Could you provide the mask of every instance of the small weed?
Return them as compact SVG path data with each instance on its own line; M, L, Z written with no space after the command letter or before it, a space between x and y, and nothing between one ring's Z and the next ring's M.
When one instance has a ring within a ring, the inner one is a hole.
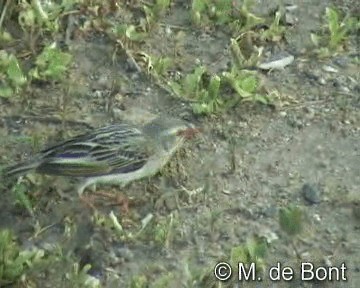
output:
M130 232L126 232L123 228L113 211L111 211L108 216L103 215L97 212L93 214L93 221L96 226L99 226L104 228L109 231L110 231L115 234L118 238L123 240L127 239L131 239L133 236Z
M14 94L18 94L24 87L27 82L27 79L22 70L17 59L13 54L9 54L3 49L0 53L0 70L5 73L0 74L0 97L8 98L13 96Z
M270 95L265 95L258 93L259 87L259 81L257 77L256 78L256 73L244 70L240 71L234 68L229 72L223 72L223 79L233 88L236 93L237 97L233 97L232 99L228 100L226 104L227 108L230 108L236 105L239 101L245 102L243 101L259 102L263 104L270 104L272 101Z
M137 26L130 24L119 24L121 25L116 25L112 28L112 32L116 35L114 36L118 37L127 48L130 47L132 42L143 42L147 35L145 32L141 32Z
M275 13L275 17L272 23L270 24L269 29L266 30L261 33L260 39L267 41L278 42L282 39L286 29L285 26L281 25L280 22L282 15L280 11L278 11Z
M80 270L80 266L77 262L73 264L73 270L68 273L66 273L66 278L68 281L69 286L67 287L82 288L96 288L101 287L100 282L100 280L88 274L88 272L91 268L91 265L87 264L81 269Z
M212 1L196 0L192 0L191 15L193 23L197 26L204 26L213 23L216 25L220 25L227 24L234 20L234 16L236 15L233 5L233 1L229 0Z
M192 20L195 25L200 26L208 25L212 23L216 25L220 25L229 24L233 27L249 27L253 25L258 23L258 18L254 15L249 12L249 9L254 2L250 0L244 1L243 6L239 9L235 6L234 1L230 0L222 0L218 1L214 0L210 1L198 0L192 0L191 12Z
M4 47L5 46L9 43L10 43L14 40L10 33L7 32L0 29L0 47Z
M175 222L174 216L175 215L171 214L168 218L158 221L153 228L153 236L155 243L165 247L165 248L169 248L173 239L174 230Z
M223 104L223 100L219 97L219 91L220 87L221 79L218 75L213 75L210 79L209 84L206 90L205 91L204 89L199 98L199 102L193 104L193 111L198 114L211 114L217 111L221 108Z
M165 77L167 72L169 69L173 64L173 62L171 58L167 57L159 57L151 56L143 52L139 52L141 53L137 53L140 55L141 59L145 64L147 73L153 76L158 79L161 78Z
M233 20L233 16L234 6L233 1L225 0L222 0L218 1L210 1L212 2L208 7L208 11L210 18L210 19L214 19L216 25L222 25L230 22Z
M15 204L21 207L21 208L25 208L29 213L31 215L33 215L33 205L31 200L27 194L28 188L25 184L26 183L19 182L13 186L12 191L14 193L15 197Z
M207 8L206 3L204 0L193 0L192 2L191 11L191 15L193 23L197 26L201 26L204 22L204 17L203 15Z
M266 21L262 18L257 16L251 12L252 8L255 4L255 1L251 0L243 0L243 4L239 10L239 14L234 21L229 24L232 30L236 33L246 32L250 30L257 25L265 22Z
M154 4L152 6L148 5L143 5L143 9L145 13L145 22L147 23L142 23L141 25L142 27L146 27L145 31L150 31L158 22L159 17L160 17L164 14L171 4L171 0L156 0Z
M175 94L193 101L192 105L194 113L201 114L213 114L235 106L237 103L247 101L259 102L265 104L270 104L272 101L270 95L263 95L258 92L260 86L256 73L244 70L240 70L234 67L230 72L226 71L221 74L220 76L216 74L209 76L206 68L202 66L198 66L193 72L185 76L179 83L174 81L169 84L175 93ZM226 87L226 86L231 87L237 96L227 99L221 96L222 89Z
M136 275L132 277L130 285L130 288L144 288L148 287L149 284L146 276L144 275Z
M53 35L59 31L59 16L62 11L61 7L49 6L49 11L43 8L42 3L38 0L33 1L29 3L25 0L21 0L19 6L18 21L24 33L25 38L29 46L31 51L35 54L36 50L36 44L40 36L44 35L45 33L49 33Z
M279 214L279 222L281 229L285 232L290 236L293 237L301 233L303 226L303 215L302 210L298 207L291 205L289 207L280 209Z
M201 27L213 24L218 25L229 25L232 31L238 33L242 31L246 31L257 24L265 22L263 19L256 16L250 12L251 8L254 4L254 1L250 0L245 0L241 8L237 8L232 0L219 0L221 1L214 0L210 1L200 0L192 0L191 13L192 22L197 26Z
M21 276L35 263L42 259L44 255L44 251L35 249L31 251L29 250L22 250L18 245L13 239L12 233L8 230L0 230L0 286L7 285L19 281Z
M29 74L35 79L47 80L54 81L58 81L63 80L66 74L65 74L71 62L72 58L70 54L63 52L55 46L55 42L54 44L46 46L42 52L37 58L35 62L36 66L34 69L30 70Z
M189 74L184 77L180 84L176 82L171 82L170 85L177 95L181 95L182 97L194 100L195 102L192 104L194 112L198 114L209 114L214 113L220 109L223 103L219 95L219 91L221 82L221 78L217 75L212 75L208 81L205 80L208 76L207 73L206 68L202 66L198 66L194 71L195 72Z
M299 236L302 231L303 231L303 227L304 217L303 212L299 207L292 205L291 205L286 208L283 208L279 210L279 223L281 228L289 237L290 243L295 252L298 259L301 259L301 255L298 251L296 242L298 234Z
M246 269L247 271L251 271L251 269L259 275L265 273L265 260L267 253L268 249L268 245L265 239L257 237L251 238L244 244L238 246L232 247L230 254L227 258L218 260L217 262L224 262L228 263L230 258L229 265L234 268L238 267L241 269ZM190 275L188 277L191 281L190 285L185 287L194 287L193 283L198 283L199 286L195 287L208 287L212 288L221 287L239 287L239 281L235 275L225 282L220 282L215 278L214 273L214 268L216 264L212 266L201 270L197 267L190 267L192 268L189 272ZM242 263L245 267L241 268L239 267L239 263Z
M264 260L266 255L267 249L267 244L265 239L259 238L253 238L255 239L248 240L246 244L234 247L231 250L230 256L230 260L233 266L236 267L238 263L243 263L247 265L250 265L255 262L255 266L258 272L264 272L265 266L265 262Z
M3 97L7 98L20 93L28 83L28 79L37 79L55 81L63 80L72 58L70 54L61 51L53 45L46 46L41 54L37 58L35 62L36 67L29 71L27 76L24 74L20 66L19 62L15 56L4 51L0 51L0 69L6 72L0 76L0 80L3 84L0 89L0 97Z
M320 57L327 57L332 55L335 53L344 49L344 45L351 31L360 29L360 22L354 18L350 17L345 17L342 19L340 19L339 12L333 8L327 7L325 14L326 27L323 35L311 34L311 38L314 45L318 48L316 51Z

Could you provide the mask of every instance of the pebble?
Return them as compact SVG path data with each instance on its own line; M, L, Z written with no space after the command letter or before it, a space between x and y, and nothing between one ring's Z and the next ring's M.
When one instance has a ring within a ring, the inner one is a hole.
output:
M311 184L307 183L305 183L302 187L301 191L302 195L307 202L312 205L315 204L319 204L321 201L320 192L318 188Z

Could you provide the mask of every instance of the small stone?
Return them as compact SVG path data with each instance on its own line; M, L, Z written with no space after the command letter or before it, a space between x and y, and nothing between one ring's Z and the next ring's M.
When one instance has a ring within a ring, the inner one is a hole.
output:
M281 117L286 117L287 115L286 111L282 111L279 113Z
M325 65L321 68L325 71L331 73L338 73L338 69L337 69L333 67L328 65Z
M273 206L266 207L262 212L265 217L275 217L277 215L278 211L277 207L272 205Z
M320 195L320 191L315 186L308 183L305 183L302 188L301 191L302 195L307 202L312 205L314 204L318 204L321 202Z
M324 85L326 84L326 80L325 79L321 77L321 78L318 79L319 84Z

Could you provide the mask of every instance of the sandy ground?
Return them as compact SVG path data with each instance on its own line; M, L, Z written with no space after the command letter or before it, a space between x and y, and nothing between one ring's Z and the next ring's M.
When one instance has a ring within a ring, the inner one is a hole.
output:
M72 74L76 87L72 95L64 96L63 88L46 86L34 88L25 103L10 101L2 104L0 110L1 163L8 164L26 157L34 152L27 138L36 135L40 145L63 137L61 121L49 122L48 118L55 119L60 115L59 107L64 107L67 119L65 136L74 135L88 129L84 122L94 127L107 123L125 120L141 123L153 115L166 113L192 121L202 128L202 136L190 143L171 162L168 170L175 173L163 173L151 179L134 183L122 191L130 198L129 212L125 215L121 207L108 205L112 200L96 200L96 212L78 199L73 191L65 193L75 196L70 200L62 198L57 193L73 188L63 188L68 181L34 177L28 192L35 198L34 216L16 206L9 189L4 189L0 206L0 227L12 228L22 246L48 249L52 245L61 245L64 254L83 264L92 264L90 274L100 279L103 287L237 287L235 283L221 284L213 277L212 269L218 261L229 262L231 248L245 244L255 237L262 237L268 241L268 251L263 263L266 271L278 262L293 268L298 279L301 263L310 262L320 266L338 266L345 262L347 281L329 282L273 282L269 281L245 283L240 287L356 287L360 281L359 205L360 201L360 112L360 94L357 39L351 38L348 50L333 57L320 60L303 52L311 45L309 33L323 24L322 17L325 7L333 4L351 13L356 13L356 1L290 1L299 6L295 13L298 23L286 32L287 42L274 47L274 51L285 51L295 56L295 61L284 69L260 73L267 88L279 90L281 97L275 108L250 103L240 104L223 114L206 117L194 115L186 102L172 97L147 77L131 70L124 56L113 63L113 45L104 37L96 34L93 38L72 43L70 51L74 56L74 68ZM184 29L185 37L179 64L183 73L191 71L197 61L209 66L215 72L222 71L229 61L229 36L222 30L200 31L190 26L184 5L176 4L143 47L149 54L170 55L175 46L174 34ZM298 205L304 213L304 231L296 240L297 258L291 239L280 229L277 210L290 204ZM52 265L47 274L28 273L43 287L65 287L60 271L69 269L67 263ZM99 219L107 218L110 211L114 211L125 231L121 237ZM274 1L258 1L256 13L265 13L275 6ZM119 195L119 187L101 187L98 192ZM118 94L107 96L115 77L120 84ZM143 277L148 280L149 286L135 286L134 281ZM142 232L142 220L149 215L153 217L148 227ZM34 237L37 225L49 228ZM167 230L166 241L159 241L159 234ZM324 71L325 66L332 66L336 71ZM304 192L304 185L310 189L310 196Z

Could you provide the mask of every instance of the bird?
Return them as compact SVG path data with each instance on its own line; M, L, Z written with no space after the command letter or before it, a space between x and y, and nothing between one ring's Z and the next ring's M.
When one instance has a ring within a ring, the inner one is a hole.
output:
M118 184L122 188L132 181L153 176L161 170L174 154L188 139L192 139L199 131L192 123L179 119L166 116L159 116L142 126L125 123L114 124L94 129L86 133L79 135L43 150L33 157L24 162L7 167L3 173L7 176L18 176L33 172L41 174L81 178L77 191L80 197L86 188L98 184Z

